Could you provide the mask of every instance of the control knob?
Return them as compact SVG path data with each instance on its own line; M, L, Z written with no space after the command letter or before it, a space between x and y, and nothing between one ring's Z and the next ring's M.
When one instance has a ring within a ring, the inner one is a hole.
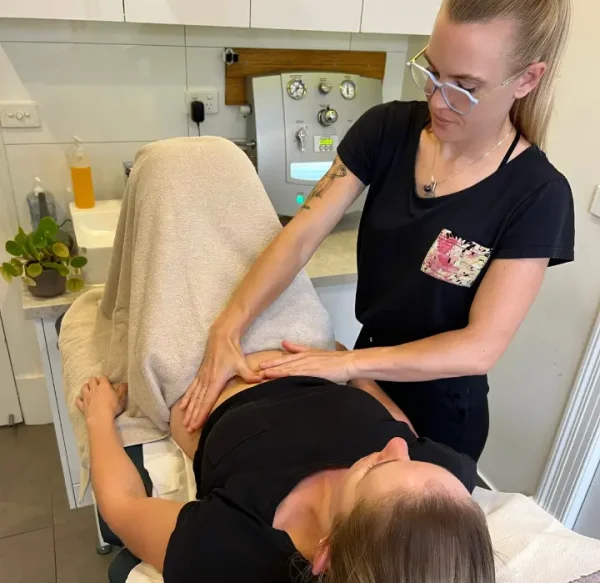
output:
M328 127L332 125L337 122L338 118L338 112L334 109L328 106L327 108L321 110L318 115L318 120L320 124L324 127Z

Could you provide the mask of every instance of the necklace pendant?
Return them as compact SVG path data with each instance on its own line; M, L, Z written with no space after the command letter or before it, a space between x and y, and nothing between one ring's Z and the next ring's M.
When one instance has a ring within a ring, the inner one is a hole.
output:
M425 185L424 188L425 196L429 198L436 198L436 193L437 183L434 179L430 184Z

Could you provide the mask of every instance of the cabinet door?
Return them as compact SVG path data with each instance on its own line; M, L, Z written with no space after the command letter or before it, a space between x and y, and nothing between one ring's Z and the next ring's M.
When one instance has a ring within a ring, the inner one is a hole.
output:
M0 0L0 17L73 20L124 21L122 0Z
M250 27L250 0L219 0L212 2L205 0L125 0L125 20L131 22L195 25L232 27Z
M252 0L251 25L254 28L283 29L321 31L356 32L360 31L360 20L362 8L362 0L329 0L326 4L321 0L299 0L283 2L279 0Z
M18 423L22 422L23 420L11 363L5 338L1 315L0 317L0 426L6 425L11 422Z
M364 6L361 31L368 33L412 34L419 35L431 35L435 19L441 5L441 0L364 0Z

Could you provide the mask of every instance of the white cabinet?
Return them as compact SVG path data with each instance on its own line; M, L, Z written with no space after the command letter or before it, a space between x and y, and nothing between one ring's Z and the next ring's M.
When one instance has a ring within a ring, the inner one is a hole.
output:
M68 500L71 509L90 504L90 498L79 503L80 466L78 450L72 427L69 418L63 390L61 357L58 348L58 340L55 327L56 319L36 319L35 322L50 404Z
M364 0L364 6L362 19L361 32L372 33L430 35L438 12L441 5L441 0Z
M153 23L231 27L250 27L250 0L217 0L213 1L203 0L125 0L124 4L126 21L130 22Z
M18 397L13 371L6 342L3 331L2 318L0 314L0 426L7 425L13 423L21 423L23 419Z
M124 21L122 0L0 0L0 17L11 18L51 19L74 20Z
M299 0L282 2L281 0L252 0L251 21L251 27L256 28L281 29L321 31L359 32L363 0L330 0L326 2L319 0ZM390 0L391 3L397 0Z

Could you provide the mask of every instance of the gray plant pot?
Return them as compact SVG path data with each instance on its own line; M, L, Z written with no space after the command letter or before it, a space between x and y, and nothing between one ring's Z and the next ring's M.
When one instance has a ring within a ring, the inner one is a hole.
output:
M66 289L66 278L60 275L56 270L50 269L44 269L38 277L34 278L36 282L36 287L28 286L29 291L33 296L45 298L51 298L63 294Z

